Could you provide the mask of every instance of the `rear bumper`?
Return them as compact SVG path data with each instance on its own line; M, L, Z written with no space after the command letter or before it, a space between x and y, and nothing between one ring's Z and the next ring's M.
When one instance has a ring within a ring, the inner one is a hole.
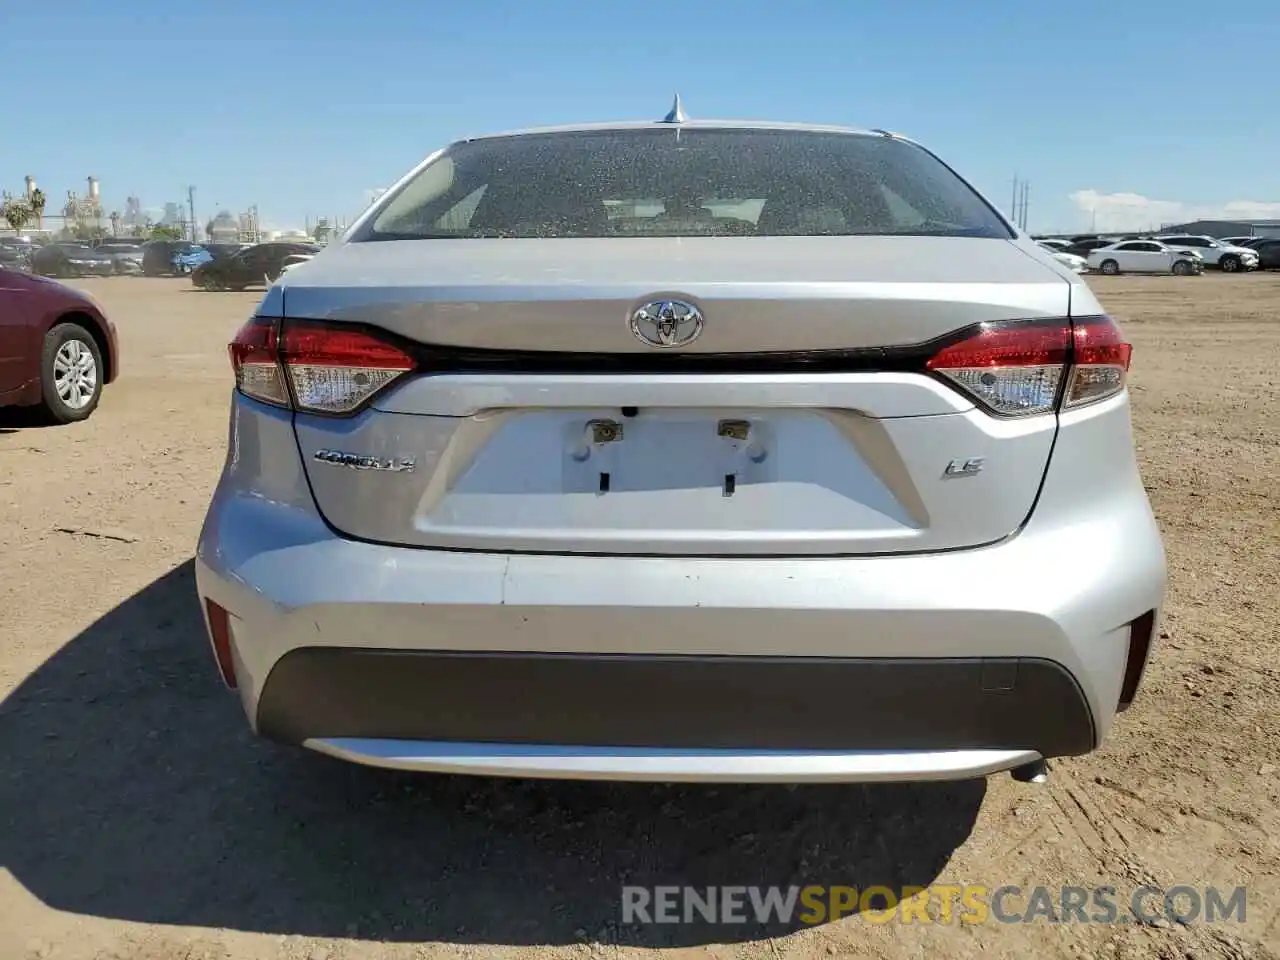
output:
M1129 416L1124 399L1066 417L1036 511L1019 533L988 548L915 556L720 559L486 554L393 547L348 540L334 534L317 513L298 460L289 416L257 406L233 425L230 456L203 529L196 564L199 594L229 611L234 665L246 714L261 733L373 765L486 774L665 780L878 780L977 776L1042 757L1085 752L1102 740L1112 724L1126 667L1129 623L1162 605L1165 581L1164 551L1132 458L1128 431L1105 419Z
M735 657L452 652L310 647L291 650L271 670L259 701L257 716L260 733L297 744L318 736L369 739L664 749L868 752L950 751L1018 748L1049 756L1087 753L1096 743L1091 713L1076 681L1063 667L1049 661L1023 658L893 658Z
M666 782L795 783L874 782L949 780L980 777L1017 767L1040 758L1034 752L1011 750L978 750L891 752L788 751L565 747L533 745L333 738L308 740L306 747L340 759L374 767L421 772L556 779L607 780Z

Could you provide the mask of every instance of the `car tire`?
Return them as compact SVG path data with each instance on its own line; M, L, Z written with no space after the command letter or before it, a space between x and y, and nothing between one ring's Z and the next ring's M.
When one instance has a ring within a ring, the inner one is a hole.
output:
M1172 271L1174 275L1183 276L1190 276L1193 272L1193 268L1190 262L1185 260L1177 260L1172 267Z
M1100 264L1100 272L1106 275L1114 276L1120 273L1119 265L1115 260L1107 259Z
M1241 260L1236 255L1226 255L1221 258L1219 265L1220 269L1225 272L1238 272L1242 266Z
M41 409L48 419L55 423L64 424L86 420L99 404L103 387L104 366L101 353L93 336L83 327L74 323L62 323L54 326L45 336L41 356Z

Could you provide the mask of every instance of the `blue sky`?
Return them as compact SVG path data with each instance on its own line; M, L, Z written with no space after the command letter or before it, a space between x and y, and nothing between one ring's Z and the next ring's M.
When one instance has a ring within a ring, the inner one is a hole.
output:
M96 174L108 209L136 193L148 209L185 198L186 184L196 184L198 216L257 203L268 226L292 227L321 215L353 215L363 207L368 190L387 185L433 148L455 137L498 129L582 120L659 118L678 87L692 116L802 120L894 129L915 137L938 152L998 204L1008 208L1015 173L1030 181L1030 227L1083 230L1096 210L1099 229L1134 228L1194 215L1280 216L1280 2L1214 4L1204 0L983 0L720 2L575 3L414 0L208 0L200 3L0 0L0 90L5 91L0 151L0 185L16 193L32 173L56 204Z

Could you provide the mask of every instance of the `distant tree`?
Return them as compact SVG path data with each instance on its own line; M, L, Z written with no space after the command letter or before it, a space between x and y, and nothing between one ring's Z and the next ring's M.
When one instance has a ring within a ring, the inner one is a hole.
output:
M106 229L99 225L81 222L77 224L72 231L73 239L89 241L87 240L101 239L107 235Z
M181 226L175 225L162 225L153 226L150 231L150 238L154 240L181 240L185 238L185 231Z
M111 225L111 233L113 237L119 235L119 228L121 217L118 211L114 211L110 214L109 218Z
M32 217L32 211L29 205L24 201L11 198L5 198L2 210L4 218L15 232L20 233Z
M47 200L45 193L41 189L37 188L31 192L28 203L36 218L38 228L42 228L42 224L43 216Z

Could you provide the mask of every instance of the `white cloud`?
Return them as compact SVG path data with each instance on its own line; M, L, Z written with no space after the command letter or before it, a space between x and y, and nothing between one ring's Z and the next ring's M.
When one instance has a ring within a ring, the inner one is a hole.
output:
M1242 220L1280 218L1280 203L1248 200L1234 200L1218 205L1196 205L1177 201L1153 199L1134 193L1101 193L1091 188L1070 193L1070 199L1087 216L1090 226L1102 231L1134 230L1158 227L1162 224L1207 219Z

